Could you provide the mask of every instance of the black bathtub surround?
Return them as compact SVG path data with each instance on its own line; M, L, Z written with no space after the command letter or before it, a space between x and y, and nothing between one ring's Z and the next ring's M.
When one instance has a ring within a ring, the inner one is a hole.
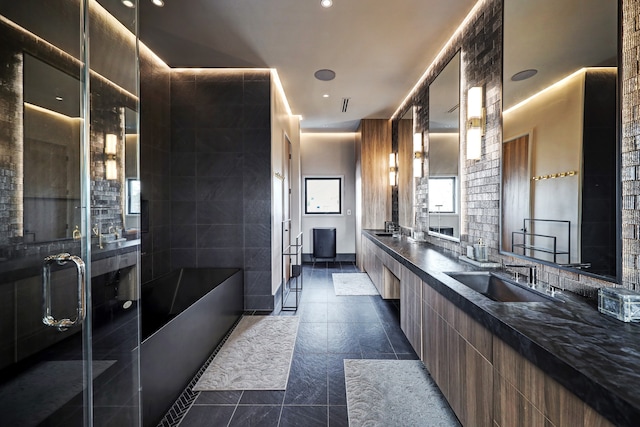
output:
M177 270L143 285L141 303L142 338L141 353L141 381L143 392L143 417L145 426L156 425L218 344L243 313L243 275L240 269L210 269L183 269Z
M623 323L600 314L592 304L565 296L568 302L522 303L505 303L495 302L475 292L448 276L444 272L475 270L472 266L458 261L456 254L436 248L430 245L412 243L404 238L380 237L365 230L364 235L417 275L425 282L550 376L618 426L633 426L640 417L640 396L637 392L637 386L640 382L640 324Z

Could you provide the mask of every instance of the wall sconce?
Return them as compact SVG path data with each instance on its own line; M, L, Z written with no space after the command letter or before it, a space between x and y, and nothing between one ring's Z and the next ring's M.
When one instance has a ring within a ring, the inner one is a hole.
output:
M397 175L398 171L397 158L397 153L390 153L389 158L389 185L393 186L397 185Z
M414 178L419 178L423 176L423 158L424 160L422 133L414 133L413 138L413 151L414 155L413 160L413 174Z
M467 160L477 160L481 158L481 140L485 133L486 112L483 101L484 96L482 87L473 87L468 90L467 103Z
M115 180L118 178L117 167L117 159L116 155L117 151L117 135L113 134L105 134L105 146L104 150L105 160L105 179L110 180Z

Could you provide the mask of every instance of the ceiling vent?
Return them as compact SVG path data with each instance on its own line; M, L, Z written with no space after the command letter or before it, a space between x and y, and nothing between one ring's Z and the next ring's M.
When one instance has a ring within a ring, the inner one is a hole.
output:
M342 101L342 107L341 111L344 113L347 112L349 102L350 98L343 98Z

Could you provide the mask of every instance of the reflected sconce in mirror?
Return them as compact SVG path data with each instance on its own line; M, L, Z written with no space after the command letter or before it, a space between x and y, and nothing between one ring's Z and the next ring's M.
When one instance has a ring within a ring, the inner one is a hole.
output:
M398 171L397 158L397 153L390 153L389 158L389 185L393 186L397 185L397 175Z
M423 162L424 158L423 149L423 144L422 133L417 132L413 136L413 154L414 152L413 161L413 174L414 178L419 178L423 176Z
M468 90L467 103L467 160L477 160L481 158L481 140L485 133L485 122L486 112L484 106L484 95L482 87L473 87Z
M105 179L110 180L115 180L118 178L117 167L117 159L116 155L117 151L117 135L113 134L105 134L105 146L104 150L105 160Z

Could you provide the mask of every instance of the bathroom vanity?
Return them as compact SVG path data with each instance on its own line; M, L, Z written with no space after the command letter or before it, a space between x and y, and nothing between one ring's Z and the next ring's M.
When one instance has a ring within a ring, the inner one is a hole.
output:
M3 302L1 313L3 327L0 333L0 370L31 356L80 331L80 327L73 327L61 332L42 323L42 316L32 315L36 313L42 313L43 298L42 291L42 269L44 257L37 255L0 262L0 294ZM121 306L129 301L134 302L138 300L137 277L137 264L139 245L138 239L105 246L101 249L97 246L92 249L92 261L91 266L93 310L94 316L99 316L102 309L115 302ZM52 272L52 284L56 287L53 304L59 313L71 316L76 308L76 271L72 268L66 268Z
M554 425L614 426L633 426L640 417L640 399L634 386L640 383L640 343L637 339L640 325L620 322L600 314L594 304L565 292L552 299L528 302L496 302L445 273L478 271L475 267L459 261L456 254L422 243L412 243L408 239L376 235L374 231L365 230L363 234L364 268L384 296L385 275L392 275L397 283L401 305L401 327L464 426L538 426L550 422Z

